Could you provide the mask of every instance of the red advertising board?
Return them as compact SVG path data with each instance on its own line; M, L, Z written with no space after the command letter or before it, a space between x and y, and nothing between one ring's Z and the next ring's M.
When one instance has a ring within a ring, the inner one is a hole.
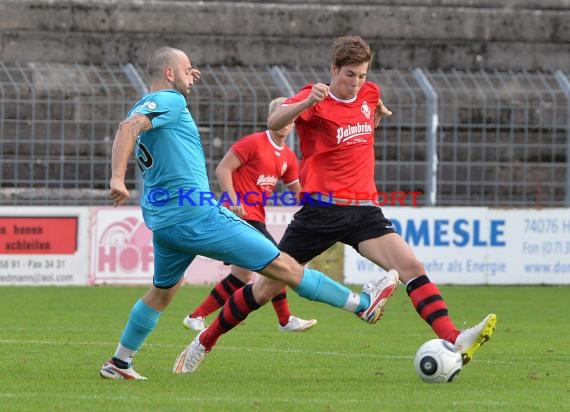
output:
M69 217L49 216L27 216L23 217L9 216L0 216L0 254L43 254L73 254L77 251L78 225L78 216Z

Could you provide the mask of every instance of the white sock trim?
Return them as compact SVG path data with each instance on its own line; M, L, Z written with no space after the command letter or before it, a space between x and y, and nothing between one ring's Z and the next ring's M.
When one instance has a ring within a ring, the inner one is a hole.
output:
M350 293L345 304L342 308L353 313L355 313L356 310L360 303L360 295L353 292L350 292Z
M406 288L408 285L409 284L413 281L419 277L415 277L411 279L405 283Z
M116 349L114 357L115 357L123 361L128 363L130 365L132 361L132 359L136 353L137 351L132 350L127 348L120 343L119 343Z

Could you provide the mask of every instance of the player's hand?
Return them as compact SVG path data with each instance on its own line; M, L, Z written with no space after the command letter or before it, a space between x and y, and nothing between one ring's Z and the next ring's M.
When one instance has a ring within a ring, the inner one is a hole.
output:
M110 181L110 186L109 195L113 200L115 208L116 207L123 204L129 197L129 192L126 187L123 180L119 178L112 177Z
M314 105L319 102L323 101L329 94L330 90L328 85L321 83L317 83L312 86L311 92L308 98L308 99L311 104L311 106Z
M192 77L194 82L198 81L201 77L201 71L196 68L191 68L190 70L190 74Z
M229 210L235 213L238 217L243 218L247 215L247 214L243 205L233 205L228 207Z
M386 107L381 99L379 99L375 110L374 117L374 127L378 127L383 116L385 117L389 117L392 115L392 111L391 111Z

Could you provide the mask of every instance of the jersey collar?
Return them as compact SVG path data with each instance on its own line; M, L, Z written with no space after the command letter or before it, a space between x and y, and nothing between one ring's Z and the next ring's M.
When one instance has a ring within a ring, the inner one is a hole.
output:
M331 92L330 91L329 96L334 100L343 103L351 103L355 101L356 101L357 96L355 95L353 98L349 99L343 99L339 98L336 96Z
M281 146L279 146L275 143L271 137L270 131L268 130L266 130L266 135L268 140L272 146L276 149L282 151L285 145Z

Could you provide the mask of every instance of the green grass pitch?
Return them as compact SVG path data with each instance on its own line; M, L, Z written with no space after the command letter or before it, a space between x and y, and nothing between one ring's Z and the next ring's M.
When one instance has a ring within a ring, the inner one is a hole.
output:
M290 291L289 295L292 312L302 317L316 317L320 323L313 329L299 334L278 332L276 318L270 305L251 315L244 323L222 338L194 375L175 375L170 372L175 358L194 336L180 324L185 314L205 296L211 287L184 286L162 317L158 326L135 359L134 367L150 380L142 382L110 381L99 378L99 367L113 353L132 304L147 289L139 287L0 287L0 411L372 411L557 411L570 410L570 287L474 287L442 286L441 290L459 327L472 325L493 311L498 315L497 332L461 372L455 382L448 384L424 384L415 373L412 362L416 349L434 335L415 313L401 286L388 305L383 319L377 325L368 325L347 312L302 299Z

